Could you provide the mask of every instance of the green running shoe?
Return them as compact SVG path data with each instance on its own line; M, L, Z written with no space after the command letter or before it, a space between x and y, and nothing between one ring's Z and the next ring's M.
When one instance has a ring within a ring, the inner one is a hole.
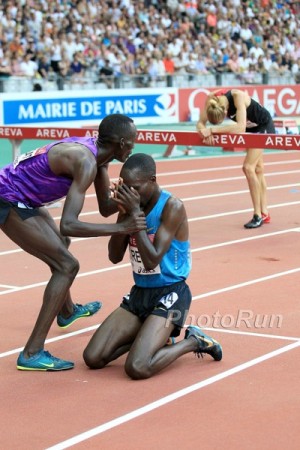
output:
M88 317L93 315L98 312L102 305L102 303L98 301L94 301L96 302L92 302L85 304L87 305L76 304L74 305L73 314L67 318L64 318L60 313L57 317L57 323L60 328L67 328L77 320L81 318Z
M25 371L59 371L72 369L74 366L73 362L63 360L55 357L51 355L48 351L40 350L39 352L28 358L25 358L23 351L20 354L17 361L17 369Z

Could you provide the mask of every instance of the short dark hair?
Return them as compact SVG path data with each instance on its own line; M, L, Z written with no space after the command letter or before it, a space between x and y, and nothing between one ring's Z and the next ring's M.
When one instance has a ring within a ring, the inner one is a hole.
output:
M101 122L98 129L98 141L103 143L108 142L114 141L126 136L131 131L132 127L133 121L130 117L120 114L112 114L105 117Z
M156 175L156 165L154 160L150 155L143 153L136 153L129 157L124 164L122 169L127 170L137 170L145 175L150 177Z

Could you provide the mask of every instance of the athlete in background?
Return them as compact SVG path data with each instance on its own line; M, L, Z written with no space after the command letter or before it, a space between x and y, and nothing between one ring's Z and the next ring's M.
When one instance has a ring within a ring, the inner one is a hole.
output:
M208 96L204 109L201 111L199 120L197 124L197 130L206 143L213 143L213 134L218 133L275 133L275 129L273 121L269 111L252 98L244 91L236 89L230 90L219 90L212 93ZM263 155L263 149L252 148L246 150L246 156L243 164L243 168L248 184L254 210L252 219L243 226L248 229L260 227L264 223L269 223L271 219L267 207L267 187L264 174ZM214 125L220 125L227 117L236 123L211 128L207 127L207 121Z

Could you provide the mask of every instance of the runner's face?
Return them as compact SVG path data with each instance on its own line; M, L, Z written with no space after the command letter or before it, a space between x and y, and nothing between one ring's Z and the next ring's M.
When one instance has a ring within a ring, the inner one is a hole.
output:
M115 159L116 159L121 162L125 162L131 154L134 147L137 134L137 132L136 128L134 124L131 124L131 126L126 136L121 138L120 143L119 149L115 152Z
M140 196L140 204L143 208L147 205L152 197L156 181L156 177L148 177L138 174L137 171L131 171L126 170L121 173L121 177L123 178L123 183L127 185L129 188L133 188L137 191Z

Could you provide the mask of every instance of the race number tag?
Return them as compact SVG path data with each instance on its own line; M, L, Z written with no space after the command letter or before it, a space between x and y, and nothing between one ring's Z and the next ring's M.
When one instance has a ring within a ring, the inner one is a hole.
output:
M15 158L15 159L13 162L13 167L15 168L23 161L36 156L42 154L46 152L46 146L40 148L38 148L34 150L30 151Z
M177 293L176 292L172 292L168 294L161 298L159 303L165 306L166 309L168 309L172 307L173 305L178 299L179 298Z
M140 275L151 275L160 274L161 272L160 267L159 265L155 267L156 268L150 270L146 270L143 263L139 252L134 238L131 235L130 239L129 246L130 259L132 267L133 272ZM154 235L148 235L149 238L152 242L154 239Z

